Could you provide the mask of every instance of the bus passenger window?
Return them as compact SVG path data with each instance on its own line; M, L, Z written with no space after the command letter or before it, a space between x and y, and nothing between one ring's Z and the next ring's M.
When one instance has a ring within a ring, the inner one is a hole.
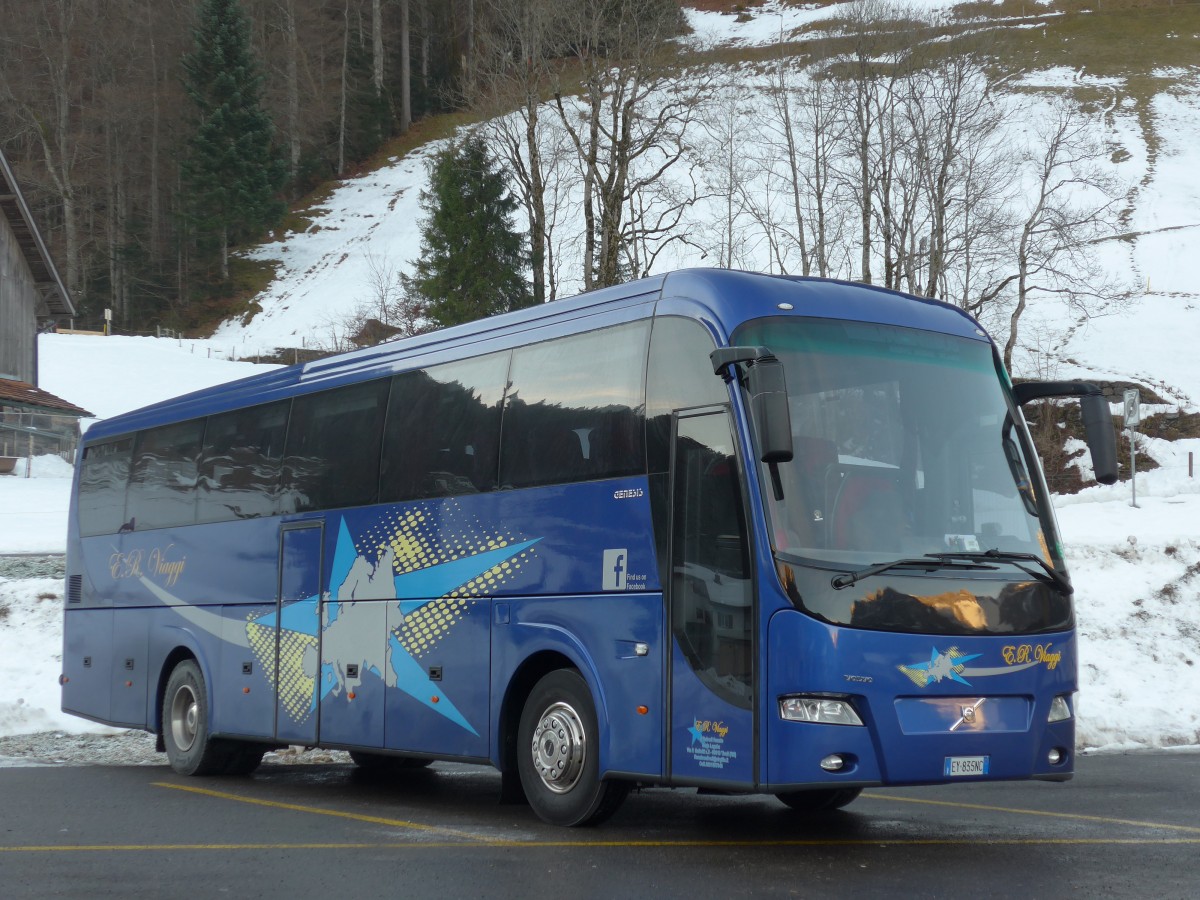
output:
M284 440L287 429L289 402L282 401L213 416L208 419L199 467L196 522L203 523L274 515Z
M715 348L714 340L706 328L693 320L675 316L664 316L653 319L647 368L646 425L646 450L649 479L649 492L660 584L668 584L669 511L668 476L674 410L728 404L728 390L724 381L713 372L710 355Z
M400 374L395 377L388 410L381 470L380 499L385 502L400 501L491 491L496 485L501 403L509 366L509 352L505 352Z
M115 441L89 446L84 449L79 487L78 522L81 536L116 534L125 522L126 491L132 455L133 438L127 437Z
M649 328L647 322L635 322L515 349L510 377L511 385L505 401L500 460L500 485L514 488L602 479L644 473L644 362Z
M364 505L376 502L382 427L388 396L389 380L384 379L297 397L293 404L283 467L280 512L288 513Z
M728 389L722 378L714 373L709 355L716 348L713 338L704 326L690 319L671 316L654 318L650 347L647 380L647 450L649 473L666 472L669 463L673 410L729 403Z
M194 522L194 505L198 458L205 421L199 419L142 431L137 435L128 491L127 516L134 530L189 525Z

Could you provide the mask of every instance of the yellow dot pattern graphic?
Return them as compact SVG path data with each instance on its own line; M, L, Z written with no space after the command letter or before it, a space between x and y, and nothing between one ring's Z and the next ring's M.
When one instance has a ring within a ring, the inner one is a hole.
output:
M457 503L449 501L435 511L429 504L421 504L386 515L361 538L357 551L377 555L390 548L394 556L394 570L399 575L505 548L521 540L512 534L484 529L477 519L464 513ZM514 576L534 554L529 548L477 575L440 598L406 615L404 624L392 631L402 647L417 660L428 653L468 609L467 599L492 595L506 581Z
M394 631L396 637L407 652L415 659L419 659L432 649L445 632L460 619L467 606L467 601L460 599L455 599L429 603L406 616L403 625Z
M306 655L311 661L316 659L317 641L315 637L284 629L280 636L279 680L278 690L279 702L286 714L296 723L303 723L312 713L314 692L316 685L316 673L305 669ZM274 650L275 646L275 628L248 621L246 628L247 638L269 683L275 688Z

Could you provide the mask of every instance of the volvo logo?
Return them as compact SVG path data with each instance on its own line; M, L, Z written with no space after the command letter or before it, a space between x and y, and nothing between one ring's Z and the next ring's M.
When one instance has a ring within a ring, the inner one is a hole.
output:
M976 719L976 709L974 706L966 705L961 707L961 717L963 722L969 724L975 723Z

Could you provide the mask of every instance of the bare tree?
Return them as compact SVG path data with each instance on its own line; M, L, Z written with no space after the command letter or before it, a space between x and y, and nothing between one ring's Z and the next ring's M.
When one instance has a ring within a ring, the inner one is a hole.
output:
M1105 275L1095 255L1095 244L1116 234L1118 202L1123 193L1117 182L1097 164L1105 154L1104 146L1094 138L1093 123L1068 99L1056 103L1051 114L1036 125L1037 142L1024 161L1034 184L1024 195L1027 204L1015 243L1014 270L999 286L1015 288L1013 307L1008 319L1008 334L1003 353L1005 366L1010 368L1023 314L1034 297L1046 296L1063 299L1075 310L1091 315L1115 302L1126 300L1131 294Z
M528 220L533 302L539 304L554 296L547 291L547 260L551 238L546 207L547 191L545 154L555 138L545 126L542 114L550 76L551 56L555 51L564 22L558 0L487 0L487 12L492 25L490 40L479 52L485 57L478 76L470 82L477 91L475 100L499 114L485 126L515 179L519 198Z
M851 41L851 48L843 65L845 77L841 82L844 88L842 104L847 125L845 135L849 150L847 156L852 162L845 175L847 182L855 191L859 224L860 266L859 279L868 285L873 282L872 262L874 209L877 175L874 166L879 160L888 161L877 151L879 146L880 117L888 115L893 95L891 73L902 50L900 44L882 31L880 26L894 8L883 0L856 0L850 7L845 22Z
M718 204L718 213L709 223L715 230L718 245L715 252L717 264L727 268L744 265L749 261L745 251L750 242L748 230L741 225L747 214L760 220L771 217L769 206L756 215L750 211L752 204L750 182L752 178L750 150L746 124L751 115L743 100L744 90L739 83L729 82L720 89L702 124L710 139L705 155L708 164L704 170L703 180L708 193Z
M560 84L555 91L556 110L573 146L581 177L584 226L583 277L585 289L615 284L628 274L646 270L645 252L638 253L639 263L631 267L630 251L636 244L646 248L659 237L670 241L669 227L697 197L662 189L665 174L686 156L685 136L700 97L709 89L706 78L695 76L685 79L663 58L664 42L674 27L671 4L647 4L632 0L613 0L607 4L571 0L568 42L575 55L582 82L582 96L575 103ZM628 219L631 212L644 217Z

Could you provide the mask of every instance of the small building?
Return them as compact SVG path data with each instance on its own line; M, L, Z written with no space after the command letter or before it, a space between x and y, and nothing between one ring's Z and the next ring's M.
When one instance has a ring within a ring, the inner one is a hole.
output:
M37 335L76 315L73 304L37 228L8 161L0 151L0 473L12 467L14 458L53 452L71 459L79 438L79 418L91 413L38 388Z
M11 379L0 378L0 475L11 473L18 458L55 454L72 461L80 436L79 418L93 416L90 412L61 399L28 383Z

